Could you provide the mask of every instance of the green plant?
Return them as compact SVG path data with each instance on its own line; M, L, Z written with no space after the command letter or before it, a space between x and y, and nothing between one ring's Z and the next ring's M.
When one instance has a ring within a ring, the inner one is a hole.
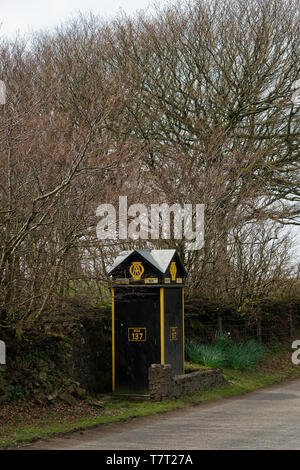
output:
M14 386L16 387L12 387L10 391L11 397L11 399L16 401L23 397L23 393L20 386Z
M199 346L198 350L201 355L202 361L201 362L206 366L212 367L216 367L220 368L226 365L226 357L223 351L219 349L213 345L199 345Z
M228 334L216 333L215 343L212 345L208 345L198 344L194 342L186 342L185 349L186 360L207 366L214 367L228 367L237 370L242 370L246 368L252 368L261 361L265 353L265 349L263 345L259 344L252 340L245 343L233 341Z
M226 353L229 351L233 344L233 341L229 334L219 333L221 332L216 332L215 337L215 347L225 353Z
M260 362L263 357L265 353L264 347L254 341L250 341L247 343L233 343L232 347L228 350L227 357L228 364L230 368L242 370L246 368L251 368Z
M185 343L185 357L187 361L198 364L202 362L202 358L201 353L199 350L199 345L197 345L194 341L190 341Z

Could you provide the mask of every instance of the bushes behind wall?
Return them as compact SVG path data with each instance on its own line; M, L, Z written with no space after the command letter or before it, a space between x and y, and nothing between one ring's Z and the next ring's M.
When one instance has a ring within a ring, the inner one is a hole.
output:
M235 305L217 303L200 298L192 298L185 301L185 335L187 340L194 340L205 344L213 342L217 331L227 333L229 332L233 339L243 341L252 339L265 344L269 344L275 341L284 341L296 339L300 326L300 299L295 298L290 300L274 301L270 299L247 303L246 308L239 308Z
M66 392L76 395L81 394L84 389L91 393L111 392L111 330L110 307L104 308L92 308L88 310L77 305L75 311L66 310L63 315L58 313L55 322L46 321L21 332L8 327L1 329L0 335L6 346L6 365L0 366L0 404L9 401L21 398L32 399L39 403L44 402L50 402Z

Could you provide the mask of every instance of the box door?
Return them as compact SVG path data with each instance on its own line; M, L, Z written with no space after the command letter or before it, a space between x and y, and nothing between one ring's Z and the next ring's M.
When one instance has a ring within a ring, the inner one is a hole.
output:
M130 292L120 289L116 290L115 301L115 389L116 393L148 393L148 369L152 363L160 363L160 325L159 304L160 300L158 288L148 288L130 289Z

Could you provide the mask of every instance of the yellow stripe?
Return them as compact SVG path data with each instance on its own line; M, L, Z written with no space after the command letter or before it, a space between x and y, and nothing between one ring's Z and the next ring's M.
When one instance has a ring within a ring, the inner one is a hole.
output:
M112 287L112 390L114 393L115 389L115 314L114 295L114 290Z
M160 316L161 336L161 364L164 364L164 288L160 288Z
M185 341L184 332L184 288L182 288L182 323L183 339L183 373L184 371L185 354L185 348L184 339Z

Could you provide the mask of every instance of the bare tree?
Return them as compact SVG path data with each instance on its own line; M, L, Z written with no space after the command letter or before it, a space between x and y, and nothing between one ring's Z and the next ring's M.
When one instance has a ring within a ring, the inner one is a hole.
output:
M291 100L292 84L299 79L299 0L235 1L200 0L177 4L160 9L152 17L142 13L134 20L123 17L106 23L93 16L76 18L57 29L54 34L39 33L29 42L3 43L0 48L0 73L7 86L8 101L0 110L0 311L3 318L22 326L38 320L45 313L60 308L65 299L75 294L89 292L89 297L98 298L105 290L106 266L120 249L145 246L176 247L184 258L189 272L189 291L214 299L233 300L239 307L245 297L268 295L272 286L289 276L289 243L285 235L276 239L279 224L297 223L299 210L299 141L299 106ZM129 240L96 240L96 207L103 202L110 202L117 208L119 195L128 195L128 203L205 203L205 244L203 250L186 253L184 240L169 239L133 242Z

